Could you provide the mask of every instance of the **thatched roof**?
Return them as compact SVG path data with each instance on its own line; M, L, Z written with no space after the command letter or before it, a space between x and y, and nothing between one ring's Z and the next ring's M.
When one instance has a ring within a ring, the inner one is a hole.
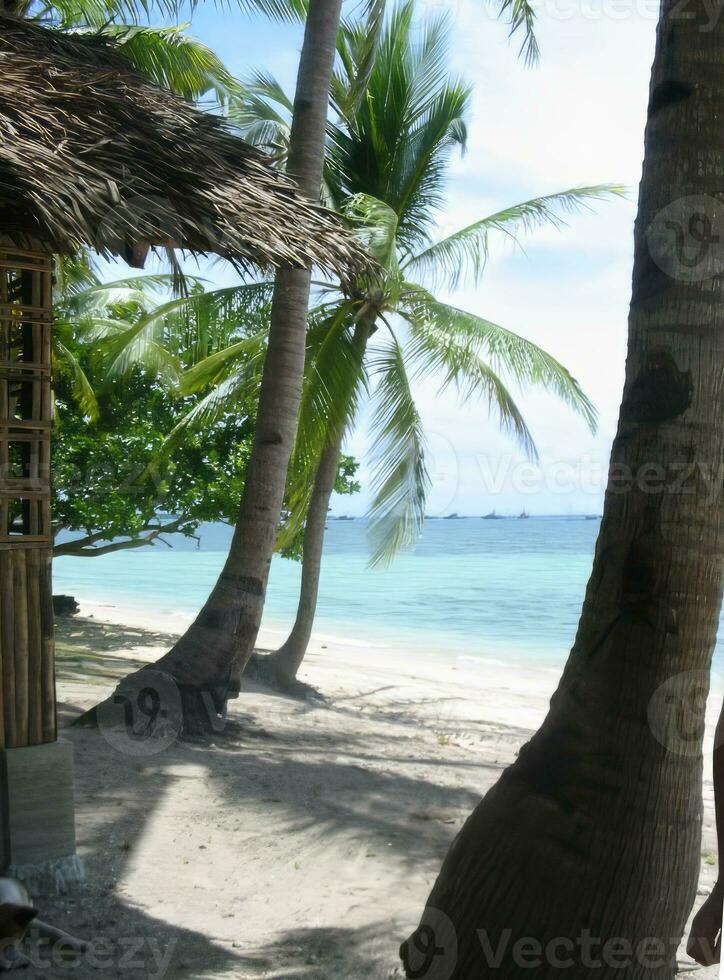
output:
M141 264L149 245L178 247L201 253L215 253L242 264L313 263L341 273L362 261L360 251L332 214L306 201L289 179L271 167L263 155L229 131L223 122L150 83L132 71L115 49L99 37L61 34L12 17L0 10L0 233L25 233L59 253L73 252L82 244Z

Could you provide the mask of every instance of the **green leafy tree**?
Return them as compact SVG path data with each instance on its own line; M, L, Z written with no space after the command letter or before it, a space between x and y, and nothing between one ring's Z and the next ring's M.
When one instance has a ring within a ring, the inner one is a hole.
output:
M366 56L368 30L364 24L346 24L340 33L332 95L337 117L329 126L324 186L327 202L349 217L383 272L342 292L337 283L317 283L319 301L310 315L307 372L289 498L292 514L284 539L305 523L303 580L297 620L288 641L274 657L274 672L286 683L295 677L309 642L317 598L324 531L342 443L364 401L371 405L373 503L370 512L372 563L388 562L400 548L413 544L421 530L430 483L425 457L425 434L413 394L414 382L431 377L443 390L453 385L462 400L484 399L507 431L534 457L536 448L513 391L537 386L553 392L594 429L596 412L574 378L554 357L524 338L488 320L436 298L434 287L453 290L464 280L478 282L486 263L493 235L513 238L547 223L559 228L568 214L622 190L613 186L580 187L518 204L481 219L439 241L434 240L435 217L443 205L450 153L465 148L470 89L464 82L450 78L448 67L449 22L443 17L427 22L418 41L415 34L415 6L409 1L393 10L379 40L375 63L361 101L351 97ZM283 150L287 139L289 102L275 79L257 73L245 104L232 112L247 136ZM221 387L238 373L238 355L230 350L188 372L184 382L188 390L215 379Z
M53 447L55 555L94 556L154 544L166 534L194 535L201 522L233 522L240 502L246 465L250 455L264 337L270 301L269 289L243 286L207 292L200 280L187 279L188 295L169 299L173 275L141 276L106 284L99 281L87 254L59 262L56 293L55 366L56 428ZM201 360L211 364L218 351L243 350L245 358L233 411L216 414L213 426L179 425L190 416L203 421L207 407L206 392L183 393L179 378ZM337 484L342 492L355 492L355 462L346 458Z
M53 447L52 462L54 478L53 525L56 542L53 554L93 557L154 544L168 534L179 533L192 538L202 522L233 522L239 504L251 442L254 402L250 399L248 412L229 415L204 434L188 432L174 447L172 455L161 455L165 437L192 406L193 399L177 397L156 379L137 371L129 378L108 387L97 396L97 415L92 420L77 408L62 381L56 395L59 412ZM154 454L164 461L162 465L148 467Z

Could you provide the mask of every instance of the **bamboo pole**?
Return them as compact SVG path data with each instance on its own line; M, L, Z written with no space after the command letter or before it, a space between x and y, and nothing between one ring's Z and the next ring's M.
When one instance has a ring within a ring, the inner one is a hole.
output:
M10 341L10 334L11 326L9 320L2 320L2 310L9 300L8 287L8 273L4 270L0 270L0 320L0 354L3 360L11 361L12 355ZM10 417L9 410L9 378L3 375L0 379L0 419L8 421ZM0 480L5 479L9 474L9 443L4 434L0 434ZM0 499L0 535L7 535L9 531L9 500L3 495Z
M4 702L5 744L9 748L17 747L16 730L15 693L14 624L13 551L2 551L0 555L0 615L1 639L3 652L2 663L3 675L2 679Z
M43 742L54 742L57 737L57 712L54 633L54 617L52 599L52 552L49 546L39 551L39 593L41 607L42 649L42 702Z
M4 648L3 643L3 628L2 623L3 615L2 604L0 601L0 684L2 684L2 690L0 690L0 749L4 748L6 740L5 735L5 691L3 681L3 663L7 652ZM2 574L2 570L0 566L0 574Z
M16 719L16 745L26 747L29 743L29 655L28 592L27 559L25 549L19 548L12 552L14 592L14 640Z
M43 561L42 555L37 549L28 549L26 555L27 564L28 628L29 649L28 654L28 681L29 715L28 739L30 746L43 743L43 642L41 593L43 585L42 579Z
M0 744L15 747L55 741L57 734L54 641L51 574L52 548L50 517L50 431L51 419L52 261L46 253L22 253L0 246L0 676L3 682L0 697Z

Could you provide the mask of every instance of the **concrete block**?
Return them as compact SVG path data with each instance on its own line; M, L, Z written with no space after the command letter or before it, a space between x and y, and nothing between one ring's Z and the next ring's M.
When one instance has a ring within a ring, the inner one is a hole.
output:
M23 879L32 895L66 891L83 873L76 855L72 747L67 744L55 742L43 745L0 750L0 872Z

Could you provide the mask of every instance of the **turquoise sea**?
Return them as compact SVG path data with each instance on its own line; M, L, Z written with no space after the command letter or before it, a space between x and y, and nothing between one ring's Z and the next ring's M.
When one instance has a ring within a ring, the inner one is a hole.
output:
M441 655L466 656L550 666L562 665L573 642L600 522L581 518L481 519L428 519L415 551L401 555L389 568L370 570L364 520L329 520L316 631L317 635L403 649L412 647ZM55 564L55 591L75 595L78 599L156 612L161 630L166 616L191 616L201 607L223 563L231 532L225 526L207 526L201 529L201 544L182 539L172 550L162 545L98 558L59 558ZM284 632L293 621L298 595L300 565L275 557L272 568L264 626ZM724 668L724 631L721 627L717 652L718 667Z

